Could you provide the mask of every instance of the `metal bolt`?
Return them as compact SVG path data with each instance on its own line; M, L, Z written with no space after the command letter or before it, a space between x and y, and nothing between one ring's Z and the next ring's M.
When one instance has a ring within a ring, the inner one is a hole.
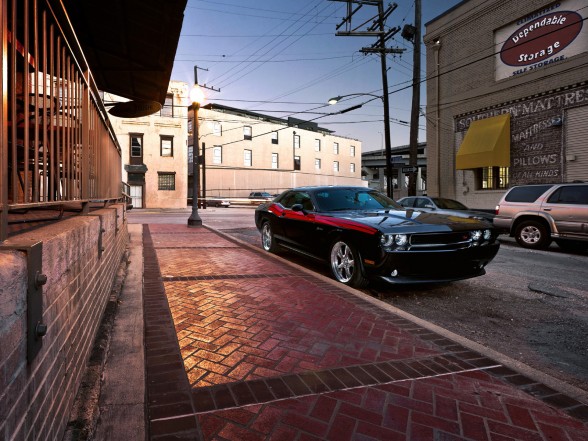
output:
M46 324L38 322L35 329L35 333L37 337L43 337L46 335L48 328Z
M37 271L35 278L35 282L36 288L40 288L38 287L45 285L47 282L47 276L38 272Z

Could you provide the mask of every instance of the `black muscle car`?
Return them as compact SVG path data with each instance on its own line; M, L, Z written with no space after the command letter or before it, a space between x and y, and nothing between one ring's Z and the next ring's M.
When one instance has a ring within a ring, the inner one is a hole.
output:
M255 223L261 233L262 245L266 251L276 252L283 248L297 252L329 263L333 276L342 283L356 287L366 286L370 279L378 278L392 284L446 282L475 277L485 274L484 268L494 257L498 251L497 232L490 223L476 219L422 212L404 208L386 196L372 189L361 187L326 186L322 187L304 187L287 190L273 200L259 206L255 212Z

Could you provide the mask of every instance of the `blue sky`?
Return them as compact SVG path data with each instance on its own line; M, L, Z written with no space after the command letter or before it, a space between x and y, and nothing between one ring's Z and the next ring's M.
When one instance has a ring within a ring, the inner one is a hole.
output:
M194 83L194 65L199 66L198 82L221 92L205 90L208 101L284 118L291 117L313 121L339 135L362 140L364 151L382 149L384 132L382 100L376 99L359 109L337 116L324 115L368 101L370 96L357 97L333 106L326 105L328 99L335 96L356 93L382 94L380 55L365 55L358 51L375 43L375 37L336 36L337 26L347 14L347 2L323 0L188 0L183 25L171 79ZM399 31L388 43L388 47L406 49L402 55L388 55L387 59L390 106L392 146L408 144L411 96L413 45L402 38ZM386 22L388 28L414 23L414 1L401 0ZM425 24L456 4L460 0L422 0L422 35ZM351 21L354 29L365 30L377 12L377 7L364 5ZM420 118L419 142L426 141L425 122ZM421 78L425 77L424 48L422 44ZM421 104L423 108L426 101L424 84L421 90ZM368 19L368 24L360 27Z

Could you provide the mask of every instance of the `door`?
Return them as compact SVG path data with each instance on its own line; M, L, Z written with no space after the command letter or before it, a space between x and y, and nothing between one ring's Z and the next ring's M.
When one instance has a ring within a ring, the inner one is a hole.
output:
M588 185L563 185L551 194L545 203L543 203L541 209L553 218L560 235L569 235L575 237L588 237Z
M143 186L139 185L138 186L132 185L130 185L130 194L132 201L133 208L143 208Z

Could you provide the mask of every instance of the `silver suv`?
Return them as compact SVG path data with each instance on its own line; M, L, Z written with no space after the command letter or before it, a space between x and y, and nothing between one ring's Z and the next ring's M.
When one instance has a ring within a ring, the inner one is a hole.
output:
M496 227L514 237L523 248L544 249L554 240L563 249L577 250L588 249L588 183L563 183L561 184L546 184L515 186L506 193L496 207L496 215L493 222Z

